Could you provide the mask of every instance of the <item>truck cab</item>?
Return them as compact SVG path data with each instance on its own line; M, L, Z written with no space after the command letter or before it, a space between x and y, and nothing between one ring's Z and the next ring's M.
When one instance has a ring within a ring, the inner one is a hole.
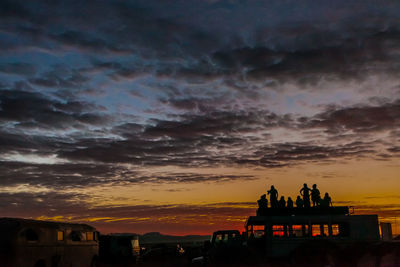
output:
M208 262L212 262L214 263L219 262L228 263L234 260L238 257L243 254L243 239L241 233L237 230L220 230L213 233L210 241L205 241L203 249L203 256L192 259L192 263L197 264L204 264Z

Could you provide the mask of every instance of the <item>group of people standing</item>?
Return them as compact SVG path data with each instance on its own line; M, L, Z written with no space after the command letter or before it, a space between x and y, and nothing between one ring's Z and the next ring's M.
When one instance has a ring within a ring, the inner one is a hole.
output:
M305 182L304 187L300 189L300 194L297 198L295 203L297 208L311 208L311 200L314 208L319 206L323 207L327 207L332 206L331 198L327 192L324 197L325 198L321 198L319 189L318 189L316 184L313 185L311 190ZM294 203L290 196L286 201L283 195L278 201L278 192L272 184L270 190L266 191L270 198L271 208L294 208ZM259 208L262 209L268 208L268 201L265 194L263 194L258 201Z

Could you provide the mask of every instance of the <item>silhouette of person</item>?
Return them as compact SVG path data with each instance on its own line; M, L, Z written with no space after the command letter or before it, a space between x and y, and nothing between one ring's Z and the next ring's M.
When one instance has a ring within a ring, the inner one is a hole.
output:
M268 200L266 198L266 194L263 194L257 202L259 207L257 213L257 215L264 215L266 211L266 210L268 207Z
M322 205L325 207L333 206L331 200L331 198L328 193L325 193L324 198L322 201Z
M287 208L293 208L293 201L290 196L289 198L288 196L287 204Z
M270 190L268 191L267 192L269 196L270 194L270 198L271 208L277 208L278 206L278 191L275 189L273 185L272 185Z
M310 206L310 190L311 192L310 188L308 188L306 183L304 183L304 187L300 190L300 193L303 197L304 208L309 208Z
M304 207L304 203L300 196L297 196L296 203L296 207L299 208L303 208Z
M311 194L311 199L313 203L313 207L318 206L320 205L321 195L320 197L320 192L317 188L317 186L315 183L312 187Z
M284 196L282 196L279 201L278 206L279 204L279 208L285 208L286 206L286 202L284 198Z

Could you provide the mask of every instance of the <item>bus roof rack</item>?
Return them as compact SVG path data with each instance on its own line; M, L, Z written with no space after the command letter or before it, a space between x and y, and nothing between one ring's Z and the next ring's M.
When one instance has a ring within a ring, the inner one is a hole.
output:
M335 207L321 207L299 208L296 207L292 208L270 208L262 210L259 210L257 216L285 216L308 215L348 215L349 213L349 207L347 206L337 206Z

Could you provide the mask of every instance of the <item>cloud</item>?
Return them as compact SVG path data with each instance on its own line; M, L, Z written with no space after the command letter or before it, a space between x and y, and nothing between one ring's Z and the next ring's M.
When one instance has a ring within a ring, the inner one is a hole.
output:
M49 192L35 193L10 193L0 192L0 211L3 216L14 217L34 218L48 220L60 220L64 221L86 223L94 226L103 233L116 232L128 232L143 233L151 231L157 231L174 234L191 233L211 233L219 229L237 229L241 230L248 216L255 215L257 206L256 202L225 202L205 204L132 205L121 206L103 205L91 206L88 196L74 193ZM356 214L378 214L381 221L392 221L399 216L398 204L371 205L364 203L352 203L355 207ZM12 209L8 208L11 204Z
M374 147L370 144L361 142L349 143L342 145L331 145L331 146L315 144L311 142L300 142L298 143L288 143L274 144L256 149L253 153L241 155L236 157L232 157L232 160L238 164L254 165L272 168L299 164L301 162L316 162L321 163L333 160L357 157L361 157L375 153Z
M65 66L61 65L55 65L51 71L45 73L41 73L38 77L30 78L29 81L32 85L43 86L41 87L60 88L69 88L78 89L84 87L89 80L89 78L81 74L79 70L71 69Z
M107 115L102 115L96 112L101 107L85 102L73 101L64 103L55 99L48 97L41 93L16 90L0 90L0 104L1 116L0 121L3 123L10 122L15 123L15 127L22 128L65 129L70 128L83 128L89 125L102 125L108 121Z
M247 216L255 213L256 203L241 202L233 203L215 203L203 205L189 205L181 204L159 205L106 206L97 206L93 207L87 200L89 200L88 196L79 194L55 192L37 193L8 193L0 192L0 203L9 203L5 205L0 204L0 211L3 216L12 217L34 218L48 220L59 220L73 222L87 223L96 227L103 233L125 230L128 232L139 232L144 233L150 231L172 232L174 228L178 226L188 232L197 231L212 232L214 228L223 227L228 224L231 227L242 227Z
M106 1L95 2L69 1L31 1L27 3L18 0L0 2L0 52L3 56L0 65L0 177L0 187L39 186L52 190L83 190L96 186L155 184L175 184L233 182L257 179L251 175L200 173L187 168L227 168L246 167L250 169L280 168L304 165L310 162L324 164L351 159L393 160L399 158L400 114L398 96L399 51L400 39L399 3L386 0L378 7L374 1L366 0L361 3L337 0L334 6L328 1L257 1ZM194 222L204 215L222 215L237 222L247 210L233 215L233 205L196 207L192 206L137 206L118 209L107 207L97 208L82 206L87 217L74 215L77 219L100 218L102 212L107 213L108 221L130 218L133 224L152 216L145 209L160 215L150 222L155 227L164 220L173 225L174 218L163 212L179 214L181 222ZM42 210L54 208L41 203L39 198L66 207L67 194L56 201L57 195L18 195L6 194L13 203L23 203L23 197L32 202L32 208ZM59 216L62 212L36 213L31 216ZM331 173L316 172L314 176L333 177ZM176 169L180 170L161 173L158 169Z
M20 63L6 63L0 64L0 72L11 74L15 74L27 76L34 75L36 72L36 66L32 64L26 63L22 63L18 62Z
M358 133L373 132L396 129L400 127L400 102L398 100L391 103L386 103L380 106L366 106L342 108L333 108L317 115L310 119L304 118L300 119L300 122L304 125L301 127L310 128L324 128L328 132L332 134L337 134L342 132L351 131Z
M134 168L127 166L99 163L82 163L60 162L51 163L50 161L38 163L25 161L15 161L7 160L7 155L3 155L3 162L1 160L0 173L3 178L0 183L0 187L5 187L22 185L39 186L58 190L69 189L86 188L99 185L104 186L141 184L146 183L162 184L213 183L221 183L239 180L252 180L256 179L253 175L246 175L224 174L223 175L209 174L166 172L161 173L159 172L147 173L142 169ZM13 157L18 160L18 154ZM35 156L40 157L40 155Z

